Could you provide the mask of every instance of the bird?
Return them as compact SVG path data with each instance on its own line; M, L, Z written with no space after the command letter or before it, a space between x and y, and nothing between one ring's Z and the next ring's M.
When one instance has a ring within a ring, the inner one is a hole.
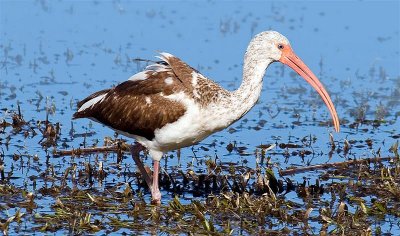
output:
M264 75L269 65L274 62L280 62L290 67L308 82L318 93L326 105L331 115L335 131L339 133L340 127L339 119L336 110L328 93L322 84L314 74L294 52L288 39L277 31L265 31L253 36L245 52L243 66L243 79L238 89L232 91L228 91L174 55L162 51L157 57L160 61L155 61L140 72L112 88L102 90L92 94L78 103L77 110L73 115L73 119L87 118L102 124L129 138L133 138L137 141L132 144L130 149L132 157L145 180L151 192L151 203L161 204L161 193L159 189L159 181L160 161L165 153L178 149L196 144L210 135L229 126L242 117L255 105L260 96L262 88ZM139 151L147 150L153 161L153 174L148 173L139 158Z

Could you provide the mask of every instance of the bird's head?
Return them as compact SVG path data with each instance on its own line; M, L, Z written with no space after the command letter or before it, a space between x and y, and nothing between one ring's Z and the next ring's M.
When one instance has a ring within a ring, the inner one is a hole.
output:
M297 55L293 51L289 42L287 38L279 33L275 31L266 31L256 35L252 40L249 46L248 51L256 52L257 56L257 60L265 61L267 64L278 61L288 66L298 73L302 77L318 92L327 106L332 116L335 130L339 132L340 128L339 119L337 113L329 95L322 84L314 74Z

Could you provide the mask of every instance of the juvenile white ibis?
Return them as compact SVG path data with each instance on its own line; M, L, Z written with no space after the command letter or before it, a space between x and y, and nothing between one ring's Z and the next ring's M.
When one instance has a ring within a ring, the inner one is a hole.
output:
M159 163L164 153L177 149L195 144L210 135L227 127L245 115L256 103L260 95L264 75L267 68L271 63L278 61L289 66L305 79L320 95L327 106L332 117L335 130L339 132L339 120L334 106L327 92L319 80L293 51L286 37L275 31L266 31L256 35L251 41L244 55L243 80L239 88L234 91L228 91L204 76L178 58L168 53L162 53L158 58L162 60L151 65L147 66L145 70L132 76L126 81L113 88L96 92L78 103L79 110L74 114L73 118L88 118L103 124L124 135L136 139L140 146L132 145L131 152L134 159L146 181L151 191L153 202L159 203L161 198L158 183ZM147 148L153 160L153 172L152 181L137 156L141 146Z

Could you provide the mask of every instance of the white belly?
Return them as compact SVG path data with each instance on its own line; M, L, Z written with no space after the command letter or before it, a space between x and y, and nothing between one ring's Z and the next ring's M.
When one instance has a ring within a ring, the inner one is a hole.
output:
M185 105L187 109L184 115L177 120L176 122L168 124L161 128L156 130L154 134L155 135L154 139L150 141L137 138L139 142L151 149L165 152L192 145L197 143L214 133L226 127L230 124L229 120L224 119L224 115L217 112L223 110L214 106L210 106L206 108L201 107L191 99L185 97L180 99Z

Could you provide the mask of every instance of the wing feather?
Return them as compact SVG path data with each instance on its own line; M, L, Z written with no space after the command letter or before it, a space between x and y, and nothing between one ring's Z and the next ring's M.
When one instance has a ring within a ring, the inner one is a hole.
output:
M191 84L192 74L195 70L179 59L169 54L161 54L163 62L152 64L139 74L141 78L133 76L130 78L136 78L124 82L111 89L108 89L96 92L78 103L78 108L82 107L93 99L100 96L105 96L100 99L86 108L75 113L72 118L91 118L112 128L121 131L134 135L142 136L151 141L154 137L154 131L169 123L177 121L186 112L186 108L181 102L165 98L169 95L180 92L185 92L189 97L193 96L193 88ZM169 79L168 84L166 79Z

